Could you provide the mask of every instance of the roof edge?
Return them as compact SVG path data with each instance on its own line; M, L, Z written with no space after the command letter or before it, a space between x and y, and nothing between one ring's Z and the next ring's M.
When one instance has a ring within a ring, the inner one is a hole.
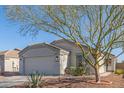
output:
M61 48L51 44L49 44L45 42L41 43L40 43L29 45L23 49L19 52L19 55L21 55L26 52L23 52L29 49L29 48L34 46L41 45L47 45L54 48L61 50L63 50L67 52L69 51L66 50Z

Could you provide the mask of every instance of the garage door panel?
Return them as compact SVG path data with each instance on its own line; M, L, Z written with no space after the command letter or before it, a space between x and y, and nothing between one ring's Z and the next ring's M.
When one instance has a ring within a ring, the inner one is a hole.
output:
M59 74L59 63L55 62L55 57L53 56L49 57L38 57L30 58L26 58L25 63L25 73L27 74L37 71L41 73L50 74Z

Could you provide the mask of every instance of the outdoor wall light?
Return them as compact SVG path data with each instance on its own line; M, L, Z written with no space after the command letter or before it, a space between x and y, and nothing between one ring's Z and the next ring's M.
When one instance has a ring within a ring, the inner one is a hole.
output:
M56 62L59 62L59 56L56 56Z

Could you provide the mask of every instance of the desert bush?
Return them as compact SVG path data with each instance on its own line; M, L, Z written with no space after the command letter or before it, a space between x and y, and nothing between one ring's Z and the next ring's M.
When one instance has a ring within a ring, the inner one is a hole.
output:
M122 69L117 69L114 73L119 75L124 74L124 70Z
M36 88L41 87L43 83L42 76L43 78L43 75L37 72L29 74L28 78L28 82L25 82L25 87Z
M83 68L84 67L69 67L66 69L66 73L74 76L83 76L81 75L85 74L85 72Z

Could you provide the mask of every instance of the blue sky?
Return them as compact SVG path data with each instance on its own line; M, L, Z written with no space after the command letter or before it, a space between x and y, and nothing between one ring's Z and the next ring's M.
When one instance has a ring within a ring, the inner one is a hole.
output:
M15 23L10 22L7 18L5 14L5 12L2 5L1 7L0 5L0 51L5 50L10 50L15 48L19 48L23 49L25 47L30 44L42 42L46 42L48 43L53 41L54 40L59 39L59 38L55 36L48 33L42 31L34 38L33 38L30 36L24 36L19 33L19 25ZM113 51L113 54L117 55L118 54L121 52L121 49L117 49ZM120 60L124 60L124 54L119 57Z
M30 44L35 43L44 42L48 42L48 43L54 40L58 39L59 38L48 33L44 32L41 31L37 36L33 38L30 36L24 36L19 33L19 25L15 24L17 23L12 23L11 21L7 20L7 18L5 14L5 10L4 12L3 7L0 6L0 50L5 50L17 48L21 48L21 49Z

